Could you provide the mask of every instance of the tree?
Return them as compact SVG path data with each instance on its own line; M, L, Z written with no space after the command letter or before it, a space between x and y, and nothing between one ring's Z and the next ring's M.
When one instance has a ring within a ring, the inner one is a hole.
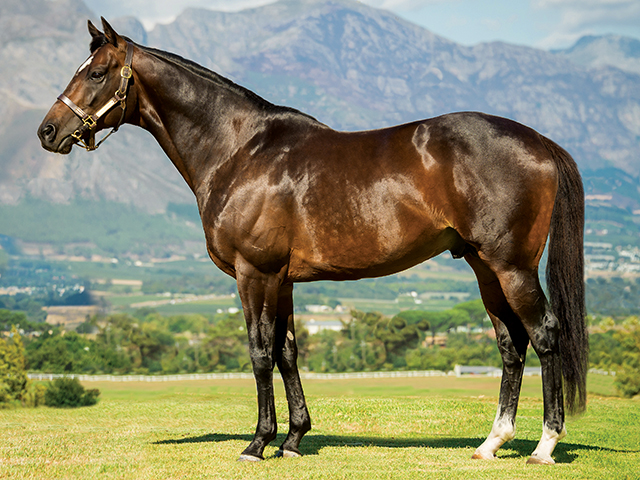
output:
M430 326L427 320L423 317L413 316L412 320L418 320L413 324L409 324L403 315L397 315L390 319L382 319L376 324L375 331L375 336L384 343L387 356L391 364L395 367L402 367L406 366L406 362L405 357L407 350L416 348L421 338L419 332L428 330Z
M472 325L476 325L482 327L484 323L487 318L487 313L484 305L481 299L476 299L470 301L464 302L459 304L454 307L455 310L462 310L466 312L469 316L471 326Z
M245 322L241 313L225 315L216 325L210 329L202 345L193 350L194 360L196 354L198 366L206 371L244 371L249 370L251 365L249 357Z
M10 310L2 308L2 304L6 302L0 302L0 332L9 332L14 324L19 330L26 331L40 331L47 330L52 327L50 325L36 322L30 320L25 312ZM14 301L16 300L10 297L9 298ZM6 303L11 303L7 301Z
M109 315L105 324L100 330L96 339L98 351L102 354L102 358L108 357L108 364L103 368L108 371L111 369L122 372L132 370L137 373L155 373L163 371L162 362L167 354L172 358L176 355L174 338L164 325L157 322L147 322L139 324L135 318L125 314Z
M39 339L28 344L28 352L29 368L34 370L55 373L87 372L94 371L99 360L93 348L93 342L74 332L64 332L64 335L52 334L54 335L44 334Z
M420 331L428 330L428 324L421 318L412 314L404 315L398 315L392 318L385 317L381 314L376 312L361 312L354 309L351 313L351 322L345 322L343 333L346 338L340 342L334 343L338 349L337 358L340 363L337 370L376 370L382 367L387 368L404 368L406 364L405 357L407 350L416 348L421 338ZM411 324L406 320L405 316L416 323Z
M29 385L29 381L25 369L25 362L24 349L21 338L15 326L13 326L9 336L6 340L0 337L0 404L9 404L14 401L21 401L26 393Z
M396 315L397 318L401 318L405 320L409 325L415 325L419 329L423 331L427 331L431 329L429 322L429 312L418 310L405 310Z
M446 332L455 327L470 324L470 316L465 309L456 309L454 308L449 310L436 312L428 311L421 311L422 315L423 321L427 322L429 326L428 330L431 332L432 338L432 346L435 345L435 337L437 333Z
M616 376L615 385L625 398L640 394L640 323L637 317L631 317L624 323L624 329L615 333L614 336L621 344L623 349L621 369Z

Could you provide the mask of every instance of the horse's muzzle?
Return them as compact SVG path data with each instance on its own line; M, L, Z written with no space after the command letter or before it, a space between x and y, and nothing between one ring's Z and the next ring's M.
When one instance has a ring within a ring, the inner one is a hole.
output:
M59 131L55 124L45 121L40 126L37 133L43 148L48 151L56 153L66 154L70 153L75 140L70 136L59 140Z

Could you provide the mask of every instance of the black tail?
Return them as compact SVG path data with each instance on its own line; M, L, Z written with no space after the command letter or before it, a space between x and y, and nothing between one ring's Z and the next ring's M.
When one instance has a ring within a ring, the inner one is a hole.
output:
M558 171L558 189L552 214L546 276L552 309L561 324L560 345L562 359L565 395L565 402L569 413L578 413L586 409L586 381L589 349L585 310L584 260L583 245L584 219L584 192L581 177L576 164L570 154L549 139L543 138L544 143L555 161Z

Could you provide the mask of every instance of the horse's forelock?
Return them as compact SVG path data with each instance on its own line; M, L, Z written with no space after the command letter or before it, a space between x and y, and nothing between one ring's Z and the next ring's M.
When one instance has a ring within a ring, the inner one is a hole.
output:
M104 45L108 42L105 36L99 36L97 37L93 37L91 42L90 45L90 52L93 54L96 50Z

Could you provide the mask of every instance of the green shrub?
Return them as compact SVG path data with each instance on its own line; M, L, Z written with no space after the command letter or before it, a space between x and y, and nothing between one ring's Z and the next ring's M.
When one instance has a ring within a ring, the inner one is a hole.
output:
M100 393L98 389L85 390L77 378L63 377L55 380L49 384L45 394L45 405L53 407L68 408L93 405L97 403L97 398Z
M46 385L42 383L32 383L30 382L28 386L25 394L23 394L23 406L28 407L36 407L40 406L45 405L45 397L47 389Z
M636 395L640 394L640 320L636 317L629 317L623 324L623 328L614 334L615 339L619 341L623 349L622 359L619 371L616 376L615 384L620 393L625 397L631 398Z
M25 369L24 349L21 338L15 326L13 326L7 339L0 337L0 407L9 407L19 405L27 389L29 382Z

